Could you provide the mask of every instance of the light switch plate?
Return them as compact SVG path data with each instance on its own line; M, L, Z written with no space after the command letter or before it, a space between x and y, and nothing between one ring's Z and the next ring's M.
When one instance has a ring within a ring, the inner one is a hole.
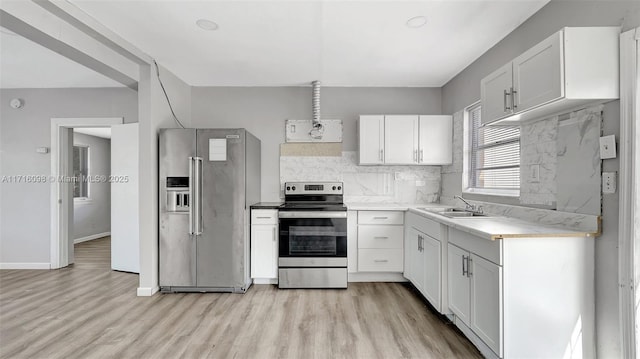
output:
M534 183L538 183L540 180L540 168L539 164L534 164L530 166L530 175L529 182Z
M617 174L616 172L603 172L602 175L602 190L604 194L613 194L616 192L616 188Z
M617 154L616 153L616 148L615 135L604 136L600 137L599 141L600 145L600 159L607 159L616 158Z

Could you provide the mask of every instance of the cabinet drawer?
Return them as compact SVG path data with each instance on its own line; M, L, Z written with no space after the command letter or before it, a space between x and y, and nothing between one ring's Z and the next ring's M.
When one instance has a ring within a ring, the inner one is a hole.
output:
M361 272L403 272L403 249L358 249L358 270Z
M403 237L404 227L397 225L358 225L358 248L381 249L403 249Z
M502 240L497 240L493 241L475 236L469 233L452 228L449 228L449 242L453 244L488 260L496 264L501 266L503 265L502 258Z
M433 238L440 240L441 236L440 228L441 224L440 223L430 219L422 217L414 223L413 227L414 227L425 234L429 235Z
M404 211L358 211L358 224L393 224L402 225L404 222Z
M251 211L251 224L278 224L278 210L266 209L255 209Z

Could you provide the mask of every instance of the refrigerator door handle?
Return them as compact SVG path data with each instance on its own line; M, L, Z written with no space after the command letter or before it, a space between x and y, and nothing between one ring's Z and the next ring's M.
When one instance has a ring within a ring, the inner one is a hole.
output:
M200 157L195 157L194 159L196 164L195 169L195 178L196 182L195 189L196 192L194 197L197 202L195 204L195 234L198 235L202 234L203 229L202 226L202 195L201 191L202 181L202 173L203 159Z
M194 232L193 220L194 218L194 205L195 201L194 192L194 177L193 173L194 169L194 157L188 157L189 161L189 180L188 178L189 184L189 191L190 205L188 206L189 228L188 234L193 236Z

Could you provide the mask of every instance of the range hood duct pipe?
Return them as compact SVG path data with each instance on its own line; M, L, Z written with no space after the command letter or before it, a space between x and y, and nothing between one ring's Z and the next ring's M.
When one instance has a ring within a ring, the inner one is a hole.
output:
M312 82L312 104L313 120L312 118L313 127L318 127L320 124L320 82L316 80Z

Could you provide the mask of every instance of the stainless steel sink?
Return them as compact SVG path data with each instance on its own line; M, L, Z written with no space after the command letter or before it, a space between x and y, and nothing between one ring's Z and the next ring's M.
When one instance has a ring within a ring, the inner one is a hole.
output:
M445 211L443 212L438 212L438 214L451 218L468 218L487 217L487 215L475 212L465 211Z
M436 207L423 207L417 209L421 210L426 211L440 215L450 218L475 218L490 217L487 215L482 213L474 212L461 208Z

